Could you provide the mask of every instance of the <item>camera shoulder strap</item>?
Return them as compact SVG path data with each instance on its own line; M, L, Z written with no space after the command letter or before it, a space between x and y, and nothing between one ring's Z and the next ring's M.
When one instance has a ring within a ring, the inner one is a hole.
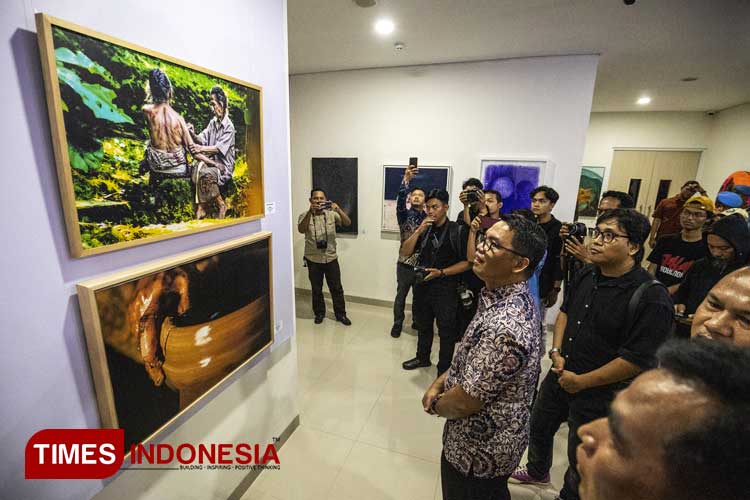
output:
M631 297L628 304L626 324L625 332L629 333L635 323L637 310L643 295L647 290L653 286L658 286L665 287L662 283L657 280L650 280L641 284L636 290Z

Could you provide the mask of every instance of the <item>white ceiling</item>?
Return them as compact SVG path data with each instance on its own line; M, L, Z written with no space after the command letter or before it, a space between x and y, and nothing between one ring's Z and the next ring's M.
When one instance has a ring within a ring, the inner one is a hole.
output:
M593 111L698 111L721 110L750 100L750 0L638 0L634 6L625 6L622 0L378 0L375 7L360 8L351 0L288 0L289 58L291 74L353 69L535 56L601 53L593 105ZM377 36L372 29L375 19L390 17L396 24L396 32L386 37ZM644 93L654 98L650 106L637 106L634 101ZM398 52L392 47L396 41L406 43L405 50ZM679 81L685 77L699 77L698 81L687 83Z

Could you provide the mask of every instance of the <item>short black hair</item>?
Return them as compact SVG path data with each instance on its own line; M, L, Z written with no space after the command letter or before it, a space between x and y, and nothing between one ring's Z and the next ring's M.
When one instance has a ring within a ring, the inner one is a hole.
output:
M416 186L409 188L409 193L412 193L417 190L422 191L423 194L426 194L425 190L422 187Z
M425 202L427 202L432 199L435 198L441 201L442 203L447 204L449 203L449 195L447 191L439 188L431 189L430 192L426 195Z
M620 191L607 191L602 194L601 198L614 198L619 200L619 208L635 208L635 202L631 195L627 193Z
M637 265L642 261L645 250L644 246L651 230L651 225L645 216L633 209L617 208L606 210L595 220L597 225L608 220L616 220L621 230L625 232L630 242L639 245L639 250L633 257Z
M559 195L557 191L552 188L548 186L540 186L531 191L530 196L531 200L538 193L542 192L548 200L550 200L555 205L559 199Z
M228 102L226 94L220 86L217 85L211 88L210 94L214 96L218 102L222 105L225 115L227 111L227 106Z
M313 188L310 193L310 198L312 198L314 193L317 192L321 192L325 195L324 196L326 195L325 191L321 188L315 187L317 188Z
M512 215L518 215L525 218L530 221L537 222L537 219L535 214L530 209L524 208L520 208L514 210L509 213Z
M498 203L501 203L503 200L502 195L497 190L487 189L489 190L484 190L484 194L494 194Z
M155 68L149 71L149 94L153 103L157 103L168 102L172 96L172 85L167 75L160 68Z
M484 187L482 182L479 179L471 177L467 179L462 183L462 190L464 190L469 186L474 186L481 190Z
M547 247L547 238L543 229L534 221L528 219L521 215L515 214L509 214L504 216L500 219L507 223L513 234L511 244L514 250L525 256L529 259L529 264L524 275L528 278L533 274L537 266L543 257Z
M664 444L664 462L668 495L673 499L696 498L703 500L718 500L746 498L750 487L750 420L750 350L714 340L697 339L692 341L670 341L660 348L657 354L661 368L671 373L677 378L698 386L702 390L717 401L717 408L697 426L668 439Z

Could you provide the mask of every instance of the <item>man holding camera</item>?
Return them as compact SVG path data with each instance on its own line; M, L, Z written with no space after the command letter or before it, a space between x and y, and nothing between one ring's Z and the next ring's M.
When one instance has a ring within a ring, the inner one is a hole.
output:
M544 231L547 237L547 255L541 273L539 281L539 295L542 305L545 309L553 306L557 301L561 287L563 276L560 260L562 248L562 240L559 235L562 224L551 213L560 197L557 191L547 186L539 186L530 193L531 201L531 210L535 214L538 223Z
M576 470L576 448L580 442L577 431L580 426L607 415L608 406L617 392L626 386L639 373L654 366L654 353L670 332L673 322L672 302L667 290L653 279L640 265L650 225L646 217L634 210L616 209L604 212L598 219L591 239L590 258L593 264L577 275L563 302L554 327L553 347L549 352L553 365L541 385L532 410L528 459L527 465L516 470L511 477L517 483L548 484L554 436L562 422L568 422L568 468L560 496L562 500L578 500L578 474Z
M400 234L400 240L402 245L415 231L426 217L424 210L425 193L422 188L416 187L410 188L410 182L418 172L417 165L409 165L406 170L397 196L397 204L396 211ZM400 337L403 323L406 298L410 289L414 284L414 266L416 262L416 255L404 257L399 255L397 266L397 293L394 303L394 321L391 331L391 336L395 338ZM407 209L407 198L409 199L411 207ZM414 308L412 308L413 322L417 321L414 317Z
M400 251L402 258L417 255L417 264L415 268L414 307L418 329L417 355L402 365L405 370L431 366L430 355L434 336L433 324L436 320L440 341L439 360L437 368L439 375L446 371L450 365L455 343L458 339L457 318L458 299L457 295L458 275L472 267L466 259L466 237L458 224L448 219L449 196L446 190L434 189L426 196L426 208L427 216L413 234L403 244Z
M323 292L323 278L327 282L332 298L336 320L347 326L352 325L346 314L344 296L336 250L336 226L349 226L351 221L347 214L335 203L326 200L326 196L323 190L314 188L311 193L309 210L299 215L297 228L299 232L305 234L305 242L304 259L307 267L312 290L312 302L315 319L315 324L319 324L324 320L326 310Z

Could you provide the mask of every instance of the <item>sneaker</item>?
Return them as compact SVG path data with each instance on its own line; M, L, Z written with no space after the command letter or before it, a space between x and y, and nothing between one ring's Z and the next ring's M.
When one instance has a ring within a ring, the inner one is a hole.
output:
M526 466L519 466L511 475L508 481L514 484L548 485L550 482L550 476L547 472L542 478L536 478L530 475L528 471Z

